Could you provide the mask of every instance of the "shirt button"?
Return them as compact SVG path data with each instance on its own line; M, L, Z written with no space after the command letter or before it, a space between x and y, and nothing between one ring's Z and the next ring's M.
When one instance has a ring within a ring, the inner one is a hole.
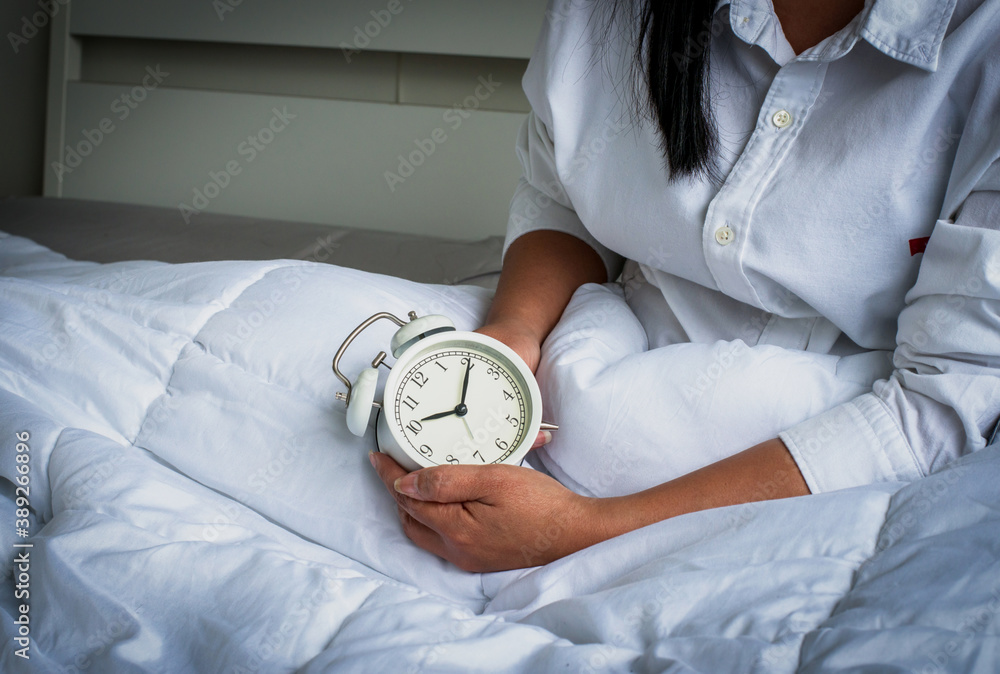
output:
M724 246L730 244L735 238L735 233L729 226L725 226L716 230L715 237L717 243Z
M772 117L772 123L779 128L784 128L788 126L792 123L792 115L787 111L782 109L774 113Z

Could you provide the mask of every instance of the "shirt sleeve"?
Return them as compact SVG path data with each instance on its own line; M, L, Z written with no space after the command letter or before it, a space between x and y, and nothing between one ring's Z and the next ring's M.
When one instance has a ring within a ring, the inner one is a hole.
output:
M616 279L622 270L623 258L598 242L586 228L576 212L558 171L552 130L553 118L552 110L559 105L550 95L548 84L549 71L559 59L565 41L576 42L568 25L584 21L587 17L573 15L573 22L566 19L552 23L552 12L547 12L545 23L522 83L532 109L520 128L517 140L516 152L522 168L522 175L512 199L504 248L504 255L513 241L524 234L538 230L555 230L575 236L590 245L604 261L610 281Z
M910 481L936 471L959 456L983 448L1000 414L1000 164L995 164L962 205L955 220L938 220L922 258L916 285L909 291L899 318L893 375L874 386L872 391L779 434L814 493L882 481Z
M574 210L567 194L558 177L555 166L553 143L546 128L535 113L531 112L522 125L518 136L517 153L523 169L523 173L512 199L504 248L504 255L511 243L523 234L537 230L555 230L575 236L589 245L602 257L610 280L616 279L621 270L623 261L621 257L598 242L587 230Z

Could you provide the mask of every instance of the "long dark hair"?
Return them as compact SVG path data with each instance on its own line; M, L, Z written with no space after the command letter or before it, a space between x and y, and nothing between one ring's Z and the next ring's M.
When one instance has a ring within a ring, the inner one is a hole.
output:
M659 126L661 148L670 180L702 176L718 181L718 175L715 160L718 148L718 137L709 95L710 42L713 35L712 22L717 0L614 0L609 28L620 17L620 9L630 10L629 21L622 21L636 31L633 36L634 65L641 74L648 91L647 98L637 100L639 113L647 116Z

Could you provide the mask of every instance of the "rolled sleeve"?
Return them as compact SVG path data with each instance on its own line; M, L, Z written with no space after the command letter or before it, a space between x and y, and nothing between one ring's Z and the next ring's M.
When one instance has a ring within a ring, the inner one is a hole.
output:
M811 492L818 493L878 482L895 481L911 481L922 476L922 472L906 439L888 411L875 394L866 394L797 425L779 435L798 466Z
M780 433L813 493L890 480L912 480L939 470L958 457L984 447L1000 415L1000 192L979 190L966 199L955 222L938 220L926 249L916 284L906 296L906 305L899 318L893 375L875 384L873 391Z

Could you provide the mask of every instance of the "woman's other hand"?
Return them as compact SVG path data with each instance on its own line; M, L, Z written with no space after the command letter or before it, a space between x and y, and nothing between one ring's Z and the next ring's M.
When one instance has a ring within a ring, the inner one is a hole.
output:
M532 372L536 371L540 360L541 348L541 343L536 334L521 324L512 321L507 324L501 323L489 324L475 331L494 338L508 346L518 354L530 368ZM549 443L551 439L551 433L547 431L539 431L532 445L531 450Z
M527 233L513 242L507 251L496 293L484 326L478 331L504 342L521 356L534 373L539 364L541 345L558 320L576 289L586 283L603 283L608 279L603 260L589 245L574 236L557 231L539 230Z
M408 473L386 454L372 453L371 461L387 489L395 499L404 532L414 543L467 571L486 572L533 566L547 563L607 538L599 526L601 500L579 496L548 476L527 468L505 465L469 466L462 465L436 466Z
M541 343L537 335L525 326L514 321L510 321L506 323L493 323L485 325L476 331L480 333L494 338L508 346L524 360L532 372L536 371L540 360L541 348Z
M607 281L604 262L589 245L572 235L556 231L539 230L526 233L511 244L506 253L500 280L486 323L477 331L499 340L515 351L535 373L539 365L542 343L555 325L576 289L586 283ZM546 443L552 436L543 430L536 439L533 448Z

